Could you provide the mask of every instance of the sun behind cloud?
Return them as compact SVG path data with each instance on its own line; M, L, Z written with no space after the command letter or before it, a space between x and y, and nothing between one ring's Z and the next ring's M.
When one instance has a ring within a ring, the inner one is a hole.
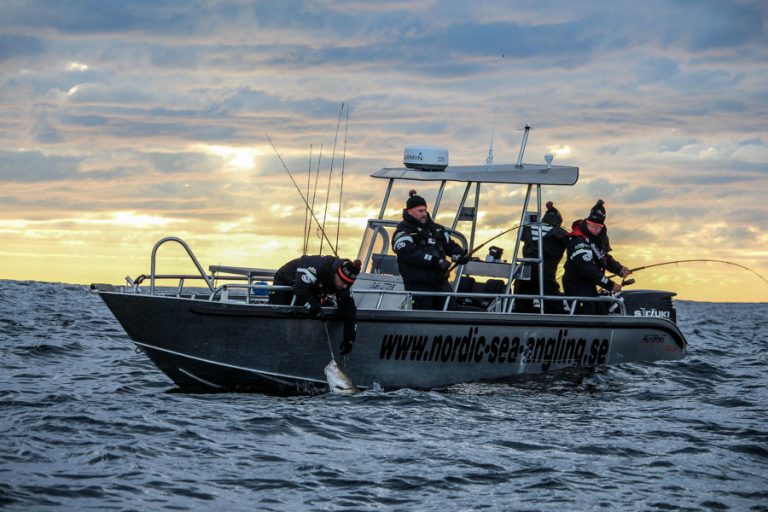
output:
M238 147L218 145L209 145L204 147L205 152L222 158L227 166L232 169L241 170L252 170L256 168L256 157L263 156L264 152L257 148L247 147Z

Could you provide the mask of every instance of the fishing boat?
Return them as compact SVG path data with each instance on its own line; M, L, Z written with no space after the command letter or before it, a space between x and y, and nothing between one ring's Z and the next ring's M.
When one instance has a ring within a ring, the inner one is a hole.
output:
M516 279L543 279L541 264L537 275L525 275L532 263L542 262L542 247L537 258L522 258L521 228L517 230L513 253L508 262L490 255L456 267L451 275L451 292L428 293L446 298L442 310L415 310L411 308L414 292L405 290L390 242L398 220L384 218L394 185L404 181L436 189L432 215L437 216L447 185L464 187L449 229L451 236L471 253L476 251L475 234L482 203L482 185L525 188L521 211L514 214L518 227L526 223L541 233L542 187L573 186L578 182L579 167L554 165L548 154L543 164L522 163L528 132L526 128L517 163L464 166L449 166L447 149L411 146L404 151L404 166L373 171L372 178L387 183L378 217L368 220L359 251L363 269L351 289L357 308L357 340L353 352L341 358L337 346L343 327L336 307L324 307L325 321L308 318L300 305L273 305L267 300L268 291L288 288L270 284L276 270L212 265L206 271L185 241L177 237L162 238L152 248L150 273L127 279L124 285L94 284L90 287L106 304L138 348L181 389L221 391L250 391L280 394L320 394L330 389L323 372L329 359L338 360L358 389L439 388L459 383L508 381L535 374L634 362L679 360L685 356L687 343L677 324L672 291L633 290L597 297L514 295L513 284ZM161 274L156 272L157 250L166 243L179 243L186 251L199 274ZM575 315L577 301L604 302L608 315ZM524 298L538 305L538 312L515 313L515 303ZM562 301L565 314L545 313L545 300Z

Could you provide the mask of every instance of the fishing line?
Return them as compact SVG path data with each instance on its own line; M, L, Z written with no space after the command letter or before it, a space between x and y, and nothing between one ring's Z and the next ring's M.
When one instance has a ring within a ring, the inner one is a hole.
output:
M324 320L322 321L325 331L326 335L326 339L328 343L329 346L329 350L331 354L332 361L335 362L334 353L333 355L332 345L329 332L326 321Z

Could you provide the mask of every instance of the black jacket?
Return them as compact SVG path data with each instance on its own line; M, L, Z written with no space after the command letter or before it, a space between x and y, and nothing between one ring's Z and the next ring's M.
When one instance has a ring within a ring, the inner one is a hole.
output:
M606 226L597 237L590 234L584 220L573 222L572 231L569 236L563 283L566 295L594 296L596 292L595 287L599 286L609 291L613 290L615 283L604 275L606 270L618 275L623 266L609 254L611 250Z
M348 289L335 289L334 278L341 260L333 256L304 256L288 262L277 271L274 278L273 285L279 285L292 286L297 305L302 305L309 310L315 310L319 309L323 300L330 295L336 295L338 309L344 324L344 339L355 340L356 334L356 305Z
M543 275L545 281L555 282L555 288L559 288L556 283L556 278L557 268L562 258L567 246L569 239L569 235L567 231L559 226L541 223L542 240L543 262ZM525 225L521 237L523 244L523 256L526 258L538 258L538 236L539 232L536 225ZM531 279L536 281L536 287L538 287L538 264L531 264L532 270Z
M462 256L466 252L461 246L451 239L445 227L434 222L430 216L425 226L421 224L404 209L403 214L403 221L399 223L393 236L392 247L397 256L398 265L406 290L439 290L442 284L447 278L445 271L440 269L439 262L447 256Z

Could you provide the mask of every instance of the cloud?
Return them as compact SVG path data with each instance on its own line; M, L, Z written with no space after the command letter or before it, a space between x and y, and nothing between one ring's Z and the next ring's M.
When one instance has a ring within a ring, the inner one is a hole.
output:
M246 245L251 228L287 245L304 223L300 199L263 135L268 133L303 189L312 144L312 170L323 145L318 203L323 204L340 105L351 106L349 125L342 119L329 207L337 201L342 150L345 158L344 207L354 213L344 227L358 229L365 215L376 216L386 182L367 178L377 168L400 165L404 145L425 144L449 147L454 165L484 162L493 129L495 162L515 163L520 146L521 127L530 120L534 127L526 151L526 162L541 162L544 154L568 145L570 152L556 154L556 162L581 167L578 185L544 190L544 200L554 200L569 221L586 214L599 196L607 201L613 245L644 254L694 250L721 217L746 224L768 215L761 193L768 185L768 149L764 124L768 113L768 70L765 65L767 7L764 2L669 1L665 0L567 3L561 0L469 3L435 0L392 2L331 0L274 2L263 0L98 2L94 0L7 0L0 3L0 149L0 223L20 218L70 219L69 211L82 210L108 220L114 211L195 220L183 225L184 235L203 240L225 230ZM483 185L480 232L494 234L516 222L524 191ZM765 254L765 240L742 232L721 240L753 254ZM450 211L463 193L462 185L448 184L440 217L452 221ZM394 188L386 216L397 219L410 183ZM90 235L71 234L72 241L84 245L112 236L89 223ZM417 185L433 202L437 194ZM55 239L67 238L63 226Z
M695 1L689 0L680 0L672 5L671 10L675 15L669 22L664 24L664 37L669 42L680 42L688 49L694 51L707 51L712 49L737 47L753 41L765 40L764 23L766 13L764 3L761 7L760 2L735 2L723 3L716 0ZM687 19L687 29L681 30L681 26L673 22L681 20L684 15Z
M49 121L45 112L44 112L39 115L32 128L31 132L34 139L38 142L46 144L61 142L63 139L59 131L54 128Z
M46 50L46 45L43 40L33 36L6 34L0 33L0 62L15 58L38 56Z
M57 156L49 156L37 151L29 151L17 152L0 150L0 181L15 182L39 182L72 178L79 176L79 166L81 159L75 157Z
M632 188L621 195L621 201L631 204L642 203L650 201L664 197L667 194L663 188L654 186L642 186L640 187Z

